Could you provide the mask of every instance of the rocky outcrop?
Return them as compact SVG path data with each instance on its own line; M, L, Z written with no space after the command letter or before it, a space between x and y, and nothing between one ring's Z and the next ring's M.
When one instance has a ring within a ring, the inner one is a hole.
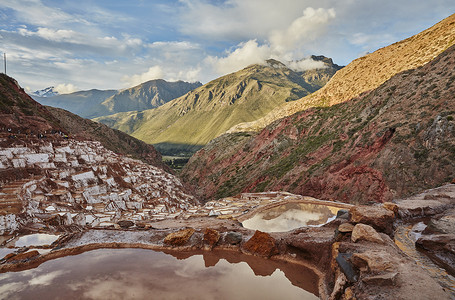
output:
M209 228L206 228L204 232L203 242L211 249L217 244L220 239L221 235L220 234L217 230Z
M350 211L351 217L351 221L355 223L362 223L370 225L379 230L386 233L391 234L393 229L393 222L395 217L393 212L384 208L380 206L354 206ZM365 226L361 225L363 228L367 228ZM357 228L361 228L360 226Z
M261 256L265 257L269 257L273 255L278 254L278 248L277 250L275 239L268 234L260 231L256 231L252 237L243 245L243 249L252 254Z
M359 223L360 224L356 224L352 231L351 239L354 243L355 242L363 240L377 243L381 244L385 242L384 241L378 233L371 226Z
M196 229L190 228L186 228L188 229L183 229L176 232L171 233L165 237L164 241L163 242L168 245L173 246L182 246L188 242L188 241L194 233Z

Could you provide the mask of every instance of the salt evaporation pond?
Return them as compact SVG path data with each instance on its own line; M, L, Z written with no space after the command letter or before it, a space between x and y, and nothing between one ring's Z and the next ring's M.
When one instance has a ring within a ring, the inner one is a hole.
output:
M337 212L342 208L324 205L301 203L289 203L261 211L257 213L252 217L242 222L242 224L245 228L267 232L284 232L301 227L308 226L314 227L323 225L335 219Z
M39 234L32 234L19 237L19 238L15 243L14 247L35 246L39 246L50 245L60 237L59 235L45 234L41 234L37 233Z
M165 253L142 249L100 249L73 256L69 256L47 261L34 269L23 271L0 274L0 299L148 299L317 299L317 276L310 270L298 265L283 263L235 253L219 254L208 252L203 255L194 255L181 260Z

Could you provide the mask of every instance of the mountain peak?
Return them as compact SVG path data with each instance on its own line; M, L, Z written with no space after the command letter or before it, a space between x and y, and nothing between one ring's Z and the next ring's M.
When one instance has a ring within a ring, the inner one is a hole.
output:
M266 59L266 64L271 67L274 68L287 68L286 65L279 61L274 59L268 59L267 61Z
M51 87L43 88L45 89L35 91L31 93L32 96L43 97L51 97L59 95L58 91L56 91L54 86L49 86Z

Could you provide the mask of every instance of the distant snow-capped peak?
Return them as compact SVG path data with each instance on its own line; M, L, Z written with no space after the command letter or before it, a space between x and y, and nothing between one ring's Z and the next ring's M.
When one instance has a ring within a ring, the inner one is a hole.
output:
M54 86L52 86L44 89L35 91L31 93L31 95L41 97L52 97L60 94L56 91Z

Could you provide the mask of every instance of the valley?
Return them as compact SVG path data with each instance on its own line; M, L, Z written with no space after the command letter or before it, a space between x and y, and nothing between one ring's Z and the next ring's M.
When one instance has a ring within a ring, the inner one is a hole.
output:
M123 90L90 90L58 95L48 88L29 96L14 78L0 73L0 299L60 298L63 294L70 299L95 299L192 298L203 299L266 298L347 300L356 299L455 299L455 14L420 33L367 54L342 67L323 55L309 57L300 61L280 61L271 57L205 83L153 79ZM199 49L197 45L178 43L165 46ZM151 68L145 74L155 71L160 75L164 70ZM143 78L138 75L123 80ZM149 49L162 44L149 44Z

